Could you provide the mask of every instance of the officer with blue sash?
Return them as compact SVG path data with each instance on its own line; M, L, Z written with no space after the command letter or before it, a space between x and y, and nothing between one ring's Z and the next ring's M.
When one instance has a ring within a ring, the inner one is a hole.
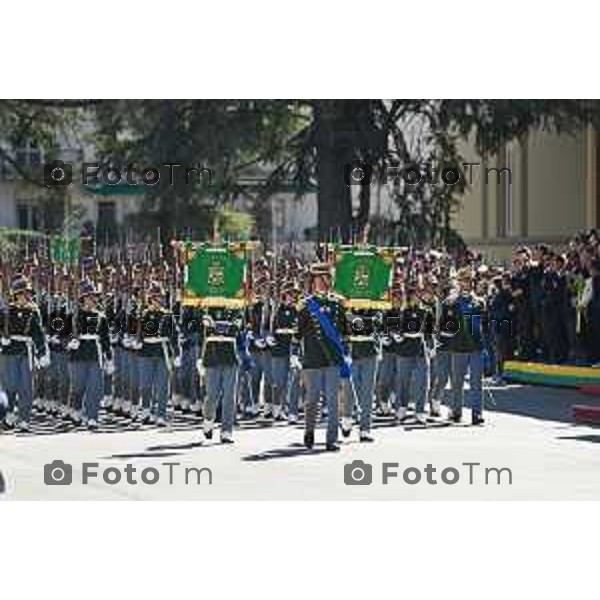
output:
M305 425L304 444L310 450L314 445L320 395L324 397L327 409L326 450L335 451L340 449L337 443L339 422L338 413L338 393L341 377L349 378L351 374L351 360L341 334L344 323L344 312L339 298L328 292L330 281L330 272L328 263L315 263L310 268L310 292L298 305L298 333L302 348L302 357L303 379L305 390Z

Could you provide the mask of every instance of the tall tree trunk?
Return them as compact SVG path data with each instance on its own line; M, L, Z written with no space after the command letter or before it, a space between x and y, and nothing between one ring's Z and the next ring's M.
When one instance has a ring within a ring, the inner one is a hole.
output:
M316 171L318 186L318 232L320 241L349 241L352 222L352 211L350 189L346 184L344 176L344 168L352 160L352 149L340 142L339 131L341 129L339 125L342 108L338 101L317 101L315 112L316 150L317 148Z

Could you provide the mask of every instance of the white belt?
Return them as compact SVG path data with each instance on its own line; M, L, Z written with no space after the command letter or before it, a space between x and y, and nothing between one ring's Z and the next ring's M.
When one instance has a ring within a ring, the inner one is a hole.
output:
M99 340L99 336L96 334L83 334L79 336L78 336L80 340L86 340L95 341Z
M403 333L403 337L408 338L413 338L413 339L417 338L421 338L423 337L423 333L422 332L418 332L416 333Z
M453 337L457 334L456 333L441 331L440 334L440 336L445 337Z
M10 335L10 339L14 341L21 342L29 343L33 341L31 336L16 335L12 335L11 337Z
M235 337L223 336L209 336L206 338L206 342L235 342Z
M374 342L374 338L372 336L368 336L364 335L363 336L359 335L357 336L349 336L348 340L351 342Z
M150 337L146 338L143 338L143 343L152 344L159 344L167 341L167 338L163 337Z
M282 335L293 335L295 334L295 330L290 328L280 328L275 330L275 334Z

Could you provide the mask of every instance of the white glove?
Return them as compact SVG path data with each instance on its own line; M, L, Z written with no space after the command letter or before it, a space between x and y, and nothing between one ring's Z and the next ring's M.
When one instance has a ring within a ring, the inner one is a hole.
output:
M38 364L39 368L44 369L50 366L51 360L49 354L45 353L45 354L41 356L38 360Z
M106 374L110 375L114 374L115 368L114 362L111 360L107 360L104 364L104 370Z
M130 336L126 334L123 338L123 347L126 348L130 348L132 340Z
M182 364L182 360L181 356L176 356L173 361L173 364L174 368L178 369L180 368Z
M130 345L129 347L134 350L138 350L142 349L143 345L142 341L134 340L130 343Z
M59 345L60 343L60 339L58 335L52 335L49 340L49 342L53 345Z
M211 316L205 315L202 318L202 322L205 327L210 328L215 326L215 322L213 318Z
M67 346L68 350L72 350L73 351L77 350L80 346L80 341L77 339L72 339L68 342Z
M344 356L344 363L350 367L351 367L353 362L351 356L347 355L348 356Z
M196 368L199 373L203 372L204 368L203 363L201 358L199 358L196 362Z
M302 369L302 365L300 359L297 355L292 355L290 358L290 367L293 369L300 370Z
M9 338L3 337L1 339L1 344L4 346L8 346L11 344L11 340Z

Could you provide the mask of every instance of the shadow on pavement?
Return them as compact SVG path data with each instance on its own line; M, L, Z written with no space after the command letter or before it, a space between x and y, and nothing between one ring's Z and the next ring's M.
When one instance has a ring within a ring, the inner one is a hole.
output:
M315 444L315 448L311 449L306 448L303 444L295 443L288 447L268 450L260 453L248 455L242 458L242 461L249 462L259 462L273 459L290 458L301 456L307 456L320 454L328 452L325 447L325 444Z
M582 435L566 436L558 436L557 440L558 439L563 440L569 440L584 441L594 443L600 443L600 434L580 434Z
M485 409L490 412L498 412L530 417L543 420L549 420L573 424L573 404L585 404L595 406L600 406L600 397L594 397L582 394L573 389L553 387L514 385L509 385L505 387L484 387Z
M149 452L156 452L174 450L188 450L196 448L203 447L205 442L200 441L198 442L194 442L182 444L168 444L148 447L147 450Z
M160 458L176 456L182 454L178 452L140 452L138 453L130 453L114 454L106 457L102 457L101 456L102 460L119 459L144 458Z

